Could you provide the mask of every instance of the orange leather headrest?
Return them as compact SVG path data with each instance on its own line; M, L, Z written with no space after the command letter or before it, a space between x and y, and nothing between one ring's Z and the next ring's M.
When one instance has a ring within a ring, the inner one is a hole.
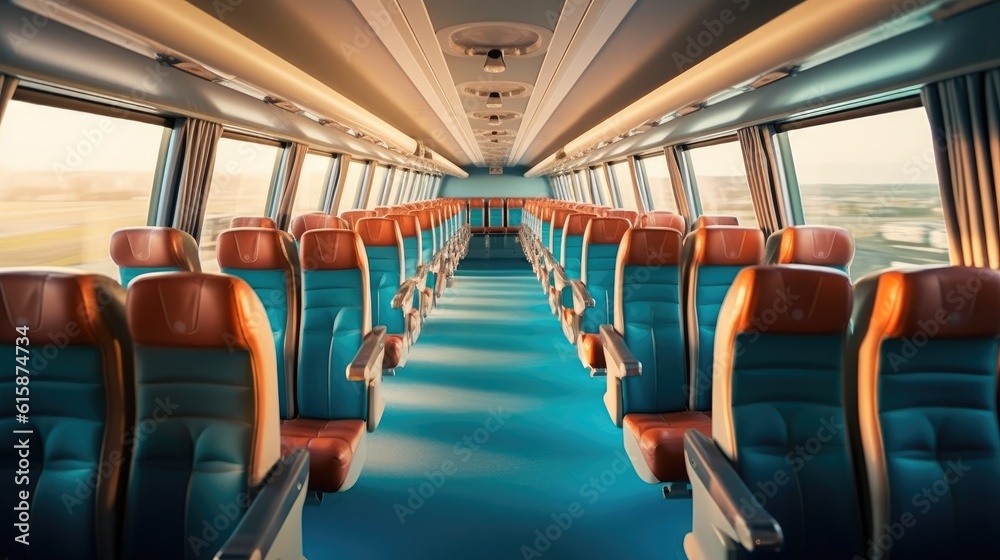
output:
M0 271L0 342L12 344L23 335L15 329L27 326L31 341L39 346L33 351L42 356L41 345L51 342L69 345L87 345L113 342L110 325L102 318L102 313L114 303L124 308L125 290L117 282L105 276L70 269L52 268L26 268ZM125 332L125 326L122 322L118 331ZM9 372L13 376L13 366Z
M997 316L997 308L1000 303L1000 272L983 268L941 266L928 268L892 270L863 277L856 287L859 309L865 309L864 302L870 304L871 313L869 333L885 338L915 337L919 332L929 338L960 338L993 337L1000 335L1000 321ZM865 320L859 317L855 323Z
M422 230L424 231L429 230L433 228L433 221L432 214L428 211L424 210L420 210L412 213L417 219Z
M845 333L850 320L853 293L850 278L845 274L828 268L798 265L785 266L757 265L741 270L730 288L720 313L719 324L728 323L733 333L790 334L812 335Z
M404 237L411 237L420 236L421 229L418 218L411 214L406 214L390 213L385 218L395 221L399 227L401 236Z
M523 199L516 198L512 198L507 200L507 205L508 209L515 208L525 208L525 203Z
M638 227L654 227L669 228L684 232L686 228L686 221L683 216L671 212L661 211L653 211L640 216L638 223Z
M232 218L230 222L230 228L264 228L277 229L277 226L274 220L268 217L248 216L238 216Z
M359 269L367 272L367 258L359 235L353 231L347 230L338 230L322 229L308 231L304 234L300 243L300 261L303 270L338 270Z
M631 226L630 221L620 218L602 218L598 217L590 220L584 234L585 238L584 243L588 245L606 244L611 245L618 245Z
M550 219L553 229L562 230L568 217L576 213L576 210L566 209L557 209L552 214Z
M472 208L476 208L476 209L485 207L485 203L483 199L470 199L469 202L469 206Z
M273 340L259 340L264 337L271 339L271 331L268 318L255 291L242 279L229 275L185 272L168 274L144 275L137 278L129 285L126 309L129 327L135 344L184 348L217 348L255 350L270 348L273 357Z
M217 257L220 268L254 270L279 270L294 271L297 260L296 248L292 237L287 233L276 229L258 228L239 228L222 231L219 236L217 244Z
M110 244L110 254L112 259L119 267L134 268L144 267L153 268L177 268L182 270L201 271L200 259L197 243L191 235L178 229L162 227L136 227L120 229L112 233Z
M490 208L502 208L504 205L504 200L500 198L490 198L488 204Z
M362 242L366 247L381 246L389 246L396 247L402 245L402 236L395 220L384 218L364 218L358 221L355 228L360 237Z
M567 216L563 228L563 234L567 236L576 235L581 236L585 234L587 226L591 220L597 217L596 215L587 213L572 213Z
M344 221L337 217L327 214L318 212L300 215L291 221L290 231L295 240L300 240L302 235L307 231L314 229L342 229L347 225Z
M848 266L853 259L855 252L855 245L853 237L846 229L828 226L812 226L804 225L787 227L771 235L767 243L767 261L776 264L805 264L823 266Z
M746 228L735 226L706 226L692 232L686 242L692 244L691 262L701 265L742 266L752 265L761 263L764 255L764 241L762 232L755 228Z
M709 226L738 226L739 222L738 218L734 216L724 215L703 215L698 217L692 225L692 230L698 229Z
M627 231L621 243L619 258L623 260L623 264L645 266L665 266L678 265L681 260L681 252L683 240L681 233L677 230L665 228L637 228Z
M637 211L624 209L615 209L611 210L608 210L606 214L607 217L619 218L625 219L629 221L630 225L636 224L639 215Z
M370 210L351 210L340 213L340 217L347 222L349 228L353 229L358 220L368 217L374 217L375 213Z

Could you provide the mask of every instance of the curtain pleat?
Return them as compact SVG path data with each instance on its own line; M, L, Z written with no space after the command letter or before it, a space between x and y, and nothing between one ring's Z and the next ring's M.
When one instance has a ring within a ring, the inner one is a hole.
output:
M753 204L758 223L766 236L784 227L788 224L784 205L784 199L781 195L778 168L772 140L773 131L766 127L756 126L741 129L737 132L742 149Z
M212 176L217 145L224 129L221 124L195 119L189 119L183 124L181 153L183 164L179 179L179 191L174 221L174 227L190 233L195 239L199 239Z
M280 197L275 218L279 229L287 229L292 218L291 214L299 181L305 158L308 152L308 145L293 143L287 148L286 157L276 184Z
M664 149L669 174L679 214L685 218L686 222L690 225L693 220L693 207L688 195L688 190L684 183L681 168L681 151L675 146L669 146Z
M17 78L8 75L0 74L0 122L2 122L6 109L13 96L19 82Z
M1000 68L988 72L972 74L928 85L922 90L922 99L930 121L952 265L1000 268L1000 203L996 190L1000 182Z

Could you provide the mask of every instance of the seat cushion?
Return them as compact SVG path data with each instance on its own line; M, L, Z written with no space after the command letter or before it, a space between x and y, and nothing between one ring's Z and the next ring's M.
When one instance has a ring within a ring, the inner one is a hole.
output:
M388 334L385 338L385 350L383 362L383 369L391 369L397 367L400 363L406 350L405 343L405 337L401 334Z
M598 334L587 333L583 333L578 343L579 347L579 353L582 360L593 369L604 369L606 366L602 343Z
M325 420L300 418L283 422L281 426L281 439L282 449L285 455L298 448L306 448L310 456L309 490L323 492L336 492L345 482L353 460L366 429L365 420Z
M637 443L643 457L653 475L662 482L672 482L688 480L685 465L683 442L684 433L689 429L695 429L711 438L711 416L702 412L682 411L678 412L655 414L629 414L624 417L623 428Z

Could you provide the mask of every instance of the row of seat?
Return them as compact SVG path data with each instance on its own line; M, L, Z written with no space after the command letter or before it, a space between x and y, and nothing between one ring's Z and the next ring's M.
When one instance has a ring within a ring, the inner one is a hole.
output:
M460 226L461 207L452 200L381 211L351 211L336 217L316 213L300 216L292 221L291 234L278 230L270 218L238 217L218 236L216 252L221 272L244 279L262 303L272 331L278 366L276 373L282 439L288 449L307 447L312 455L310 489L321 493L348 490L359 477L365 458L364 434L375 430L384 409L381 385L383 376L404 365L410 347L417 341L423 320L445 288L468 244L468 228ZM169 228L139 228L117 231L112 238L112 256L122 269L123 284L150 271L198 269L189 255L197 255L192 236ZM349 373L359 361L367 363L364 376Z
M9 269L0 271L0 354L19 366L1 392L11 405L3 417L8 443L1 458L8 474L5 485L19 522L2 524L3 550L36 558L131 559L224 558L298 557L302 555L301 515L309 476L309 455L301 449L281 458L274 347L264 308L248 284L232 276L191 273L148 274L132 282L128 291L109 277L67 269Z
M689 429L683 439L686 462L693 489L693 529L683 544L689 559L758 558L870 559L953 558L996 558L995 529L1000 526L1000 434L997 409L1000 344L1000 271L946 266L891 269L866 275L853 286L845 273L829 268L802 266L753 266L739 272L720 309L711 395L713 412L710 432Z
M518 198L491 198L487 200L479 198L471 198L466 201L469 208L469 225L473 234L518 234L523 221L524 199Z

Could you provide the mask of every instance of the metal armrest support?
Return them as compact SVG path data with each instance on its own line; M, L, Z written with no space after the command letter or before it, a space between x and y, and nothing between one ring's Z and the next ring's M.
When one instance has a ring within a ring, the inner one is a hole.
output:
M614 328L612 324L600 325L599 331L605 357L607 373L609 377L613 376L619 378L638 376L642 375L642 365L631 352L621 335Z
M783 536L779 524L767 511L757 505L752 494L729 461L710 438L695 430L689 430L685 433L684 442L685 455L690 466L689 471L697 476L692 478L692 483L702 485L705 489L742 546L748 551L759 549L779 550L783 543Z
M229 560L253 558L265 559L274 558L301 558L303 554L301 514L308 486L309 456L307 449L299 449L278 462L231 536L215 556L215 560Z
M412 307L414 299L414 292L419 290L419 286L416 280L412 279L407 279L400 287L393 298L391 304L393 309L402 309L404 313L408 313Z
M364 338L361 346L354 359L348 368L347 377L349 381L369 381L381 375L384 353L386 330L386 326L376 326Z

